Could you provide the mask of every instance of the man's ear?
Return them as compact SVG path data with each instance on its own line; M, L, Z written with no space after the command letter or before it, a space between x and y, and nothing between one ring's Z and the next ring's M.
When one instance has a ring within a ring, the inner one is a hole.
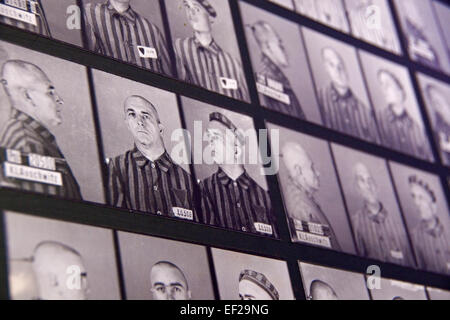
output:
M33 107L37 107L36 106L31 96L30 95L29 90L25 88L21 88L20 91L21 96L23 97L25 101Z
M163 124L159 123L158 125L161 137L164 133L165 129L165 128Z

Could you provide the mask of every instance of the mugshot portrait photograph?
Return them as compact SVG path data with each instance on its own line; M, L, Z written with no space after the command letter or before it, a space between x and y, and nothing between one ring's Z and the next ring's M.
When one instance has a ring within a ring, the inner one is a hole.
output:
M104 203L104 194L101 184L101 175L86 68L76 64L3 42L0 42L3 52L2 69L2 81L0 117L0 146L3 150L2 169L0 176L0 186L8 187L73 200L83 200L100 203Z
M319 22L337 30L342 32L349 33L350 28L347 19L344 5L343 0L294 0L295 7L297 12L301 14Z
M302 36L298 25L268 12L246 3L240 2L241 13L246 33L246 38L252 62L255 79L261 106L298 118L321 124L321 120L307 59L303 44Z
M345 210L330 151L329 144L325 141L317 139L295 131L269 124L269 130L279 130L279 157L273 154L273 159L279 158L279 164L275 167L279 168L278 179L281 189L291 235L293 241L322 247L352 254L356 253L348 220ZM273 153L277 151L272 149Z
M169 52L168 40L164 32L159 1L154 0L82 0L83 4L84 24L83 29L86 39L88 50L158 73L168 76L173 76L173 66Z
M373 300L427 300L424 286L414 284L395 280L381 278L380 283L380 288L375 288L370 291Z
M435 142L440 152L441 159L444 165L450 166L450 85L432 78L423 74L416 74L420 84L422 96L424 100L433 131Z
M181 122L178 111L176 96L172 93L99 71L94 69L94 81L107 173L108 204L115 207L199 222L194 202L194 182L191 177L188 163L175 158L179 154L172 151L185 148L185 142L182 137L177 140L172 140L172 135L175 130L181 129Z
M404 67L360 50L360 55L366 80L375 111L378 125L383 145L403 153L425 160L434 161L434 159L417 100L408 71Z
M448 291L436 288L428 287L426 288L427 294L430 300L450 300L450 291Z
M250 103L250 98L243 68L228 0L167 0L166 5L176 59L178 79L230 97Z
M433 68L442 72L450 73L450 58L446 49L443 38L438 26L437 18L432 7L432 1L413 0L409 1L394 0L395 7L400 18L403 36L407 45L411 59L419 63L428 67Z
M321 113L323 124L327 127L346 134L374 143L379 143L379 136L375 122L375 118L364 83L357 57L355 48L312 30L306 28L302 28L310 61L319 102L319 109Z
M212 248L213 261L221 300L294 300L289 274L286 262L274 259L235 252L214 248Z
M366 287L366 282L364 277L362 274L340 270L302 262L299 262L300 270L304 289L308 300L370 300Z
M214 296L206 249L202 246L128 233L119 232L119 242L127 300L214 300Z
M390 165L407 228L409 233L419 269L442 274L450 274L450 242L449 238L450 222L448 205L438 177L434 175L406 166L391 162Z
M78 0L26 0L22 1L10 1L8 5L0 2L0 23L2 23L16 27L47 37L58 40L78 46L82 46L82 39L80 27L80 11L77 6ZM26 9L22 6L26 6Z
M200 186L202 213L202 221L206 224L219 227L271 237L278 237L275 215L273 211L266 179L261 162L257 141L257 135L252 118L182 96L182 107L187 129L190 133L194 168L196 179Z
M450 60L450 30L448 27L448 22L450 18L450 8L444 3L437 1L433 1L433 8L438 20L439 24L440 30L445 41L448 57Z
M345 0L345 3L347 10L351 27L351 32L353 36L357 38L397 54L401 54L400 44L397 32L395 28L391 12L389 7L388 0Z
M332 148L345 198L347 207L359 256L415 268L415 262L402 219L399 206L396 200L386 161L383 159L371 156L358 151L334 144Z
M12 212L4 212L7 244L10 294L13 300L113 300L120 299L119 288L112 231L105 229L43 218Z

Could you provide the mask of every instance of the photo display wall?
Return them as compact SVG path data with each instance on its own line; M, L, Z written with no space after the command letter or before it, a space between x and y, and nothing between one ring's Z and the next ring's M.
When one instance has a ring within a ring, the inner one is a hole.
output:
M0 269L6 282L0 281L0 299L254 300L359 300L448 299L450 267L450 72L449 5L437 0L132 0L0 0L0 164ZM372 270L381 270L378 286L373 286Z

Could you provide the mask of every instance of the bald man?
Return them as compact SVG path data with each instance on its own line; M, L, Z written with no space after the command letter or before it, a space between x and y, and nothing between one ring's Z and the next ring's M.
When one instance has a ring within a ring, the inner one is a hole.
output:
M76 200L81 200L81 194L79 186L64 156L60 150L55 138L50 130L63 122L61 111L63 101L56 92L55 88L48 76L38 67L31 63L19 60L9 60L2 65L2 84L10 103L11 110L10 119L6 122L0 135L0 146L3 151L3 169L0 173L0 185L50 195Z
M302 14L329 26L333 28L341 31L348 32L348 23L346 17L344 6L342 0L295 0L296 10Z
M141 96L130 96L124 102L123 108L125 125L133 138L135 146L124 154L108 160L109 200L109 205L131 210L140 211L192 221L198 221L194 200L194 186L190 174L172 160L165 148L164 141L164 126L161 122L155 106L148 100Z
M239 296L241 300L259 300L263 301L274 300L280 300L279 294L276 288L264 274L251 270L243 270L239 276Z
M445 165L450 165L450 94L450 89L447 89L445 92L433 84L429 84L425 89L425 93L431 114L431 116L433 123L433 130L441 152L441 156Z
M314 162L302 146L294 142L287 142L282 149L282 157L285 165L288 171L289 176L286 182L283 186L283 192L286 206L289 217L289 224L293 240L300 242L304 242L330 248L337 250L342 250L332 227L327 217L315 199L315 194L320 190L320 174L315 167Z
M262 105L276 111L284 113L301 119L305 119L305 115L295 94L289 80L284 74L283 69L290 67L289 58L285 49L281 38L274 28L269 23L260 20L251 25L250 27L261 52L261 63L260 70L256 73L257 84L257 88L260 94L260 101Z
M153 298L156 300L191 300L191 292L189 288L188 282L182 270L173 263L165 261L160 261L153 265L150 274L150 279L152 287Z
M43 300L86 300L88 293L87 275L83 260L79 253L72 248L58 242L46 241L37 245L34 251L32 263L32 267L37 283L39 294L39 298Z
M354 93L350 87L349 77L344 60L336 50L330 47L324 47L321 52L323 64L330 80L329 84L323 87L319 92L319 105L323 122L325 126L343 133L357 137L370 142L378 142L379 138L374 114L371 108L365 105Z
M361 197L363 201L363 206L352 216L353 230L358 251L361 256L385 262L388 262L411 267L415 266L411 251L407 242L407 236L402 224L401 218L395 219L379 199L378 188L376 181L372 174L365 164L361 163L357 163L353 168L355 190Z
M256 181L251 178L245 168L245 152L246 148L245 137L232 121L223 114L215 111L209 115L209 122L206 134L209 143L208 147L212 158L218 169L214 174L199 182L202 196L202 207L204 222L215 226L272 237L277 237L277 232L275 224L275 216L273 212L269 195Z
M310 289L310 293L309 300L339 300L339 299L336 293L332 287L328 284L320 280L315 280L311 282Z

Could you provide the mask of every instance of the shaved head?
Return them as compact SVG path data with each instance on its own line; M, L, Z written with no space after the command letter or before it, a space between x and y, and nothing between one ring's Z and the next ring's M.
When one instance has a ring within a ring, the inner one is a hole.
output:
M325 70L326 70L331 81L335 88L335 89L339 90L341 94L348 90L349 86L349 80L345 63L341 56L334 49L330 47L326 47L321 50L322 57L324 64Z
M34 251L32 267L36 277L40 294L40 298L47 300L81 300L86 299L87 284L85 283L86 279L86 273L83 261L79 253L72 248L58 242L46 241L37 245Z
M189 300L191 297L191 293L189 289L188 281L183 272L179 267L172 263L167 261L160 261L153 265L150 274L150 278L153 295L156 300Z
M358 162L353 168L354 183L357 190L366 202L374 205L379 204L380 200L378 198L378 191L375 179L374 179L372 174L368 167L364 163Z
M158 112L156 108L150 101L145 98L141 96L136 95L132 95L132 96L127 97L124 102L124 113L126 114L128 108L131 106L139 105L140 106L146 106L153 114L160 124L160 120Z
M311 283L310 290L310 295L312 300L338 300L338 297L336 293L332 287L326 283L320 280L315 280Z
M9 60L3 64L2 71L2 82L4 83L7 94L10 95L10 92L19 88L30 88L35 87L36 83L43 82L50 82L50 81L44 72L37 66L31 63L19 60Z

